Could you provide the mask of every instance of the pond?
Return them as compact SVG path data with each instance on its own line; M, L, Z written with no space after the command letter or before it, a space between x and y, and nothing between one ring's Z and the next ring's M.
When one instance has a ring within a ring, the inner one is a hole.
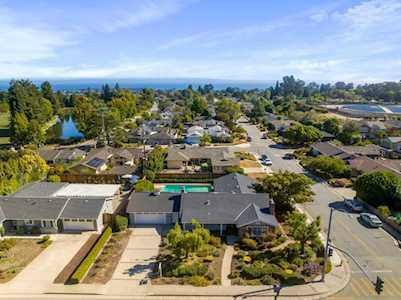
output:
M66 115L63 117L58 119L56 124L49 129L48 132L48 138L53 139L59 139L63 140L74 139L80 139L84 137L83 135L78 129L72 116L73 115Z

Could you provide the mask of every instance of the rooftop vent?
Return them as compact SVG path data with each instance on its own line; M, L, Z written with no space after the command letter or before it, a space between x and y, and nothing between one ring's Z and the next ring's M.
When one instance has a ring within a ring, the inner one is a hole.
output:
M210 200L206 200L204 204L206 206L210 206L211 202L210 204Z

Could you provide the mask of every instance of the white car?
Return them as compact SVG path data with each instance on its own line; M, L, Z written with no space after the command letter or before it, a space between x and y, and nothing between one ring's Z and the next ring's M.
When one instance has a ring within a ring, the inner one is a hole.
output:
M353 199L345 199L344 201L344 205L350 209L355 212L362 212L363 210L363 206L357 201Z
M360 216L361 221L370 227L374 228L378 228L382 226L383 224L382 222L376 215L368 213L361 213Z
M267 166L271 166L272 165L272 161L268 158L266 158L261 161L263 165Z

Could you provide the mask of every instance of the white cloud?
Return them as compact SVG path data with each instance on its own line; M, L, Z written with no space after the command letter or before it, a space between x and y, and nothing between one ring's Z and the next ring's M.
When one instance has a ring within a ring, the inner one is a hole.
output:
M68 33L56 31L40 26L33 24L29 26L18 25L17 18L13 16L11 12L4 8L0 8L0 62L6 64L22 63L35 60L46 59L54 57L57 55L57 50L65 46L73 44L74 42L70 37Z

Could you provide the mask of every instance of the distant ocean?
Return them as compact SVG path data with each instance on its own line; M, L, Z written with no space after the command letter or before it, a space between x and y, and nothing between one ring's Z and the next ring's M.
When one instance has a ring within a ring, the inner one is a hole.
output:
M136 90L144 88L150 88L164 90L169 90L182 89L192 85L195 90L200 85L202 86L209 83L213 85L215 90L222 90L228 87L243 89L265 89L273 85L275 81L243 81L227 80L205 79L124 79L70 79L66 80L56 79L55 80L49 79L38 79L32 80L38 87L43 81L48 80L52 85L54 90L67 91L78 91L86 89L91 89L96 90L101 88L101 86L108 83L112 88L117 82L121 88L124 88ZM10 80L0 80L0 90L4 90L8 89Z

